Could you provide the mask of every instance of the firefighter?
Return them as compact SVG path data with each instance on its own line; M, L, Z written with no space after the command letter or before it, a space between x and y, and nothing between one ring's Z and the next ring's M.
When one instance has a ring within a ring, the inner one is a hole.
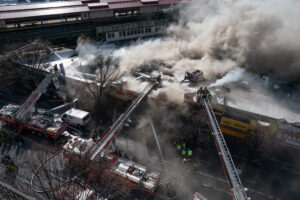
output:
M202 91L202 96L204 100L207 96L207 90L205 86L204 89Z
M189 147L188 149L188 157L191 157L192 155L192 151Z
M205 98L206 97L208 97L210 93L208 89L207 88L206 86L204 89Z
M181 144L182 148L186 148L186 145L184 141L182 141Z
M10 139L10 136L4 133L1 135L1 142L6 143L8 143Z
M8 165L11 161L11 157L8 155L6 155L2 158L1 163L4 165Z
M186 152L186 148L183 148L182 153L181 152L182 156L186 156L187 150Z
M3 142L4 144L5 140L5 135L3 134L1 134L1 139L0 137L1 142Z
M53 68L55 73L56 72L58 71L58 67L56 63Z
M181 145L179 143L177 146L177 150L180 151L181 151Z
M17 167L12 159L9 155L5 155L2 159L1 162L4 166L5 165L6 168L11 171L16 171L16 172L18 171L18 167Z
M100 130L96 129L94 129L93 132L92 138L94 142L96 142L99 136L99 134Z
M161 81L161 75L158 75L156 78L156 82L160 83Z
M11 138L10 135L7 134L6 137L6 142L10 142Z
M197 92L197 95L202 95L203 90L201 86L200 88Z

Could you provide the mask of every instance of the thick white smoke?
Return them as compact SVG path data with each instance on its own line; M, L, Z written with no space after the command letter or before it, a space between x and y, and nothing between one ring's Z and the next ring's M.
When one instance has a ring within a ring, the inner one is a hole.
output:
M268 72L272 72L276 73L282 77L291 80L297 80L300 75L300 42L297 38L300 33L300 24L298 20L300 17L300 1L292 0L244 0L240 1L210 0L204 1L196 1L181 9L181 11L179 23L171 25L167 30L167 34L165 38L161 39L151 40L116 52L121 58L121 68L124 73L133 70L146 63L150 63L154 60L163 62L170 66L173 72L184 71L190 68L196 68L202 70L207 79L214 79L219 76L224 74L235 66L240 66L250 71L261 73Z
M128 46L117 49L113 46L106 45L114 55L120 59L120 66L121 74L126 75L129 89L140 91L144 86L133 77L127 75L132 71L145 65L150 68L164 72L163 81L164 88L159 90L158 96L169 102L181 104L184 99L183 95L188 85L177 82L183 79L183 75L186 70L193 68L203 71L205 78L212 82L217 81L211 86L218 86L238 80L243 75L243 70L258 73L273 72L287 80L300 82L300 41L297 37L300 33L300 11L300 1L290 0L283 1L279 0L243 0L239 1L231 0L207 0L193 2L180 9L179 22L171 25L167 28L165 37L157 39L139 41ZM79 56L76 61L78 66L87 65L92 61L96 52L103 49L103 45L100 47L88 41L77 47Z
M237 67L235 68L234 68L229 71L220 79L219 79L214 83L209 86L210 87L216 87L224 85L228 83L237 81L241 79L245 70L241 68Z

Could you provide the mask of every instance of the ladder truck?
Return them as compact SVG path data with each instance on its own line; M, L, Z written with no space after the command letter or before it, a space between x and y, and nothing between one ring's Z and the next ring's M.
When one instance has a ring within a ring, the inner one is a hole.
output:
M25 119L27 114L31 114L34 107L35 102L40 98L43 93L45 93L47 88L52 81L56 82L59 75L59 71L54 71L56 72L47 74L43 81L38 85L38 86L30 95L20 107L16 113L15 114L16 119L21 121ZM30 115L29 117L31 117Z
M21 106L11 104L3 107L0 111L0 120L5 123L8 123L20 128L17 133L18 136L20 134L23 128L33 131L35 133L56 139L66 128L66 124L63 123L57 120L55 122L54 118L48 117L42 115L38 115L32 116L34 109L34 105L46 90L50 83L53 81L56 86L58 79L59 75L60 77L60 73L55 67L54 71L46 75L44 79L38 86L29 96Z
M221 158L222 163L225 167L226 171L224 173L228 175L230 182L230 188L232 192L234 200L250 200L250 197L247 197L246 192L246 188L244 188L241 181L231 155L224 138L213 110L209 101L210 97L210 92L206 89L208 88L202 88L202 87L197 91L196 96L196 101L204 106L206 113L207 113L209 122L215 142L217 147L217 149Z
M150 78L150 83L144 88L140 94L132 103L124 113L119 116L119 117L110 128L106 130L103 135L99 138L94 146L92 146L89 152L91 153L91 160L94 160L96 156L100 153L104 151L104 150L116 135L120 131L124 124L128 119L130 115L142 101L153 89L155 90L160 86L161 82L161 77L159 74L159 76L152 78Z

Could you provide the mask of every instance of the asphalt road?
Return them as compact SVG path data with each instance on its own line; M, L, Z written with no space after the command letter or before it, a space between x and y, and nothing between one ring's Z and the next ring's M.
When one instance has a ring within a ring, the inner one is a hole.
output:
M207 158L211 158L202 154L200 156L196 154L191 162L187 162L187 169L184 173L172 175L177 178L169 180L176 182L179 179L185 179L183 186L179 184L175 195L169 195L164 192L164 186L159 190L154 199L165 199L169 196L176 196L176 199L188 199L189 196L195 192L199 192L209 200L232 200L229 188L224 176L220 163L216 155L216 159L204 159ZM258 165L247 165L242 162L237 162L237 167L242 170L241 178L244 186L248 188L248 196L256 200L287 199L296 200L300 194L296 187L292 186L299 180L299 175L286 171L282 171L281 167L273 167L271 170L269 167ZM53 141L30 134L24 133L25 144L22 146L15 144L8 145L3 143L0 147L0 155L10 155L20 169L17 177L13 177L7 174L4 166L0 164L0 180L9 183L16 182L26 187L30 187L30 179L32 175L32 171L29 167L26 159L33 157L39 152L44 150L55 152L61 150L61 145L55 144ZM179 165L181 165L181 157L179 156L176 161L167 162L167 166L177 163ZM156 163L158 171L163 169L160 163ZM188 189L184 189L184 184L188 185ZM65 141L57 141L63 143Z

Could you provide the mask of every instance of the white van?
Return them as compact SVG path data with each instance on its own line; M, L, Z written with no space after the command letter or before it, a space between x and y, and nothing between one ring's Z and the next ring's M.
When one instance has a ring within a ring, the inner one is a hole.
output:
M72 108L72 109L69 110L62 115L62 120L67 122L73 125L78 126L83 126L87 125L90 120L90 113L82 110Z

